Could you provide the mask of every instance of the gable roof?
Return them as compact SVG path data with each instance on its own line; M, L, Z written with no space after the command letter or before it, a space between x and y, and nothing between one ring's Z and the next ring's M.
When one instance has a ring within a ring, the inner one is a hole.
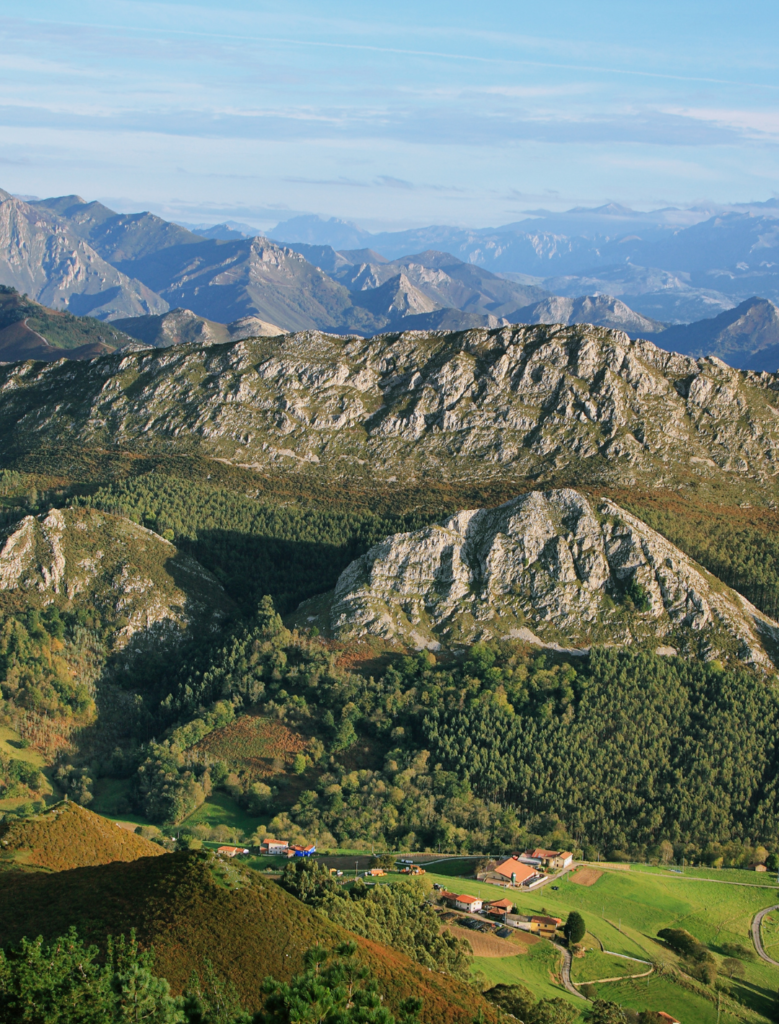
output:
M456 901L462 903L468 904L478 902L482 903L484 901L479 898L468 895L456 895Z
M535 868L520 861L516 855L515 855L497 865L493 870L497 873L510 880L513 874L515 876L516 882L521 883L538 874Z
M506 910L510 910L514 905L512 900L504 898L499 900L490 902L490 907L501 911L505 909Z

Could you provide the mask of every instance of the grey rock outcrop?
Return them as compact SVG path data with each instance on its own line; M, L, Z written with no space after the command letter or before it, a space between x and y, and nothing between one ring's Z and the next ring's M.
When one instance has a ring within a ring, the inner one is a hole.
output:
M349 565L338 580L329 612L329 629L342 637L369 633L423 647L449 646L491 637L516 637L552 646L582 648L595 644L639 644L694 653L706 657L729 656L768 667L772 664L766 649L779 639L779 626L736 593L721 584L660 535L608 499L595 504L575 490L565 489L525 494L497 508L458 512L441 524L415 532L390 536Z
M93 510L68 508L26 517L0 537L0 593L22 591L29 607L44 607L53 603L61 608L84 609L91 615L97 613L110 632L114 651L134 650L151 644L156 648L176 645L190 629L207 632L219 629L232 605L218 581L202 566L159 535L124 518Z

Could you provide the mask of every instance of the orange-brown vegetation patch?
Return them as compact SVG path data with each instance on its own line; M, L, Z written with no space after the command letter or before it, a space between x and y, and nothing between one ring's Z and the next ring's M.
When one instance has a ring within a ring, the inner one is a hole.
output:
M257 778L272 776L289 767L297 753L305 751L310 739L279 720L248 714L241 716L229 725L215 730L209 734L194 747L194 751L206 753L215 758L226 762L235 769L242 769Z
M80 867L100 865L118 861L131 861L144 857L155 857L165 853L163 848L72 802L65 802L54 805L39 815L0 824L0 868L13 869L17 865L34 866L40 869L58 872Z
M516 929L509 941L514 944L528 948L543 940L539 935L534 934Z
M579 869L569 876L569 880L573 883L584 886L591 886L595 884L604 872L591 868L585 868Z
M387 1007L396 1011L402 999L415 995L423 1000L423 1024L471 1024L482 1010L484 1024L498 1024L498 1011L467 984L425 969L397 951L345 931L249 868L222 862L200 850L55 874L0 875L0 946L17 941L25 934L51 939L75 924L84 940L104 946L108 935L127 934L134 927L143 946L154 945L156 971L168 979L175 994L181 993L194 970L202 973L204 960L210 958L218 975L229 979L236 987L244 1006L252 1012L260 1009L262 978L268 974L285 981L303 968L303 952L316 944L331 949L347 938L358 942L358 958L372 969Z
M466 940L470 945L475 956L498 958L514 956L528 952L528 946L518 945L513 942L499 937L491 933L484 933L456 926L450 926L442 925L441 931L449 931L456 938Z

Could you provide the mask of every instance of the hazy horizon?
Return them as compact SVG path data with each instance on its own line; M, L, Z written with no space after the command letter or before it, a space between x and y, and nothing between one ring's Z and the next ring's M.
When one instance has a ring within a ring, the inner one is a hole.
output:
M779 129L777 59L771 40L779 20L776 4L755 0L746 16L728 4L662 0L645 10L606 0L585 6L564 0L527 10L501 0L480 9L435 1L423 6L400 0L388 15L342 0L323 9L307 0L285 6L226 0L217 11L201 0L88 0L76 6L43 0L24 13L2 0L1 186L11 192L47 196L76 193L126 212L146 208L174 220L211 224L234 219L264 229L303 212L342 218L374 231L439 223L479 228L517 221L535 207L557 210L614 202L636 209L763 201L777 194Z

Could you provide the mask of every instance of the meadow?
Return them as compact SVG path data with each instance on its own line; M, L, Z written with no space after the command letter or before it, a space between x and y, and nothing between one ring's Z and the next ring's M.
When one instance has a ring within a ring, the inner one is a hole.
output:
M717 872L717 879L639 870L605 870L593 885L579 885L568 874L556 881L557 892L548 885L534 892L511 892L519 914L531 915L544 913L564 919L574 909L584 917L592 950L573 962L572 977L576 982L643 971L643 964L606 956L593 948L601 942L606 950L657 963L660 973L645 979L635 979L596 986L599 996L636 1009L665 1010L686 1024L713 1024L717 1011L715 991L685 977L684 987L672 979L678 959L656 935L664 927L684 928L709 947L721 965L731 943L751 951L750 925L756 911L779 902L779 888L769 885L721 884L722 872ZM729 981L730 993L722 992L721 1023L772 1017L772 1004L779 985L779 969L759 960L741 959L745 978ZM474 958L474 968L494 983L523 983L540 998L547 997L551 987L558 996L572 999L554 979L554 965L538 968L544 956L559 957L549 942L543 942L544 955L535 946L530 955L497 959ZM454 887L451 877L430 871L430 881L485 899L499 899L506 893L502 888L463 877ZM779 950L779 911L763 932L767 942ZM748 872L731 872L743 878Z

